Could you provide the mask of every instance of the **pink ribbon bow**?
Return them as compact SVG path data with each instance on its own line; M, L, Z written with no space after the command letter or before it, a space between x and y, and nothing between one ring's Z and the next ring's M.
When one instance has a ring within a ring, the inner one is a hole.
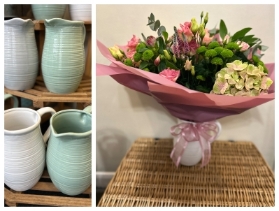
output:
M211 122L198 123L188 122L184 122L179 124L172 127L170 132L174 136L178 136L177 140L171 153L170 156L177 167L179 166L182 155L184 152L188 144L188 142L199 141L202 151L202 162L201 167L202 167L206 166L209 162L211 155L211 144L215 139L219 132L219 128L216 123L213 121Z

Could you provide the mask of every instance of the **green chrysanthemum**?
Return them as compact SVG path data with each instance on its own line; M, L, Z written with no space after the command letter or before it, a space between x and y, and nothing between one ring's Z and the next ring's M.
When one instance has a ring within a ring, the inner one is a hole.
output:
M211 61L212 64L217 65L223 65L223 60L219 57L214 57Z
M209 42L208 49L213 49L217 47L220 47L220 44L216 41L214 41L210 43Z
M152 59L152 58L154 55L153 51L148 49L149 50L145 50L142 55L142 60L147 61L151 59Z
M205 56L211 58L209 57L214 57L218 54L217 53L214 49L209 49L211 50L207 50L205 53Z
M233 52L232 51L228 49L224 49L220 54L223 58L231 58L233 56Z

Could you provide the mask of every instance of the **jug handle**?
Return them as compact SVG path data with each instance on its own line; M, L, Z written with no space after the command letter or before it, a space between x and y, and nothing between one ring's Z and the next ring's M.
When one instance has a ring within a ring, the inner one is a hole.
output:
M83 25L83 44L85 42L86 34L86 28L84 24Z
M14 108L18 107L19 104L18 101L17 97L13 95L9 94L5 94L4 97L4 101L11 98L13 99L13 106Z
M50 107L44 107L42 108L41 108L38 110L37 111L41 117L45 114L47 113L51 113L51 115L53 115L57 112L52 108ZM50 136L50 125L44 134L43 137L44 144L45 142L45 145L48 140Z

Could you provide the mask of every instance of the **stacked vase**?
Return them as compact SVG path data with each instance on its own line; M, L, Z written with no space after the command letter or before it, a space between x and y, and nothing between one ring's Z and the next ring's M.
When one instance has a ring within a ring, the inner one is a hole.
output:
M69 10L71 18L71 20L87 21L91 21L91 4L70 4L69 6Z
M45 20L45 31L46 31L42 57L42 72L45 84L48 90L53 93L62 94L66 94L71 93L76 91L82 79L84 71L85 65L85 61L84 42L86 34L84 23L81 21L71 21L58 18L54 18Z
M9 89L14 90L24 90L32 88L34 86L38 73L39 63L38 54L34 32L34 24L31 19L24 20L20 18L15 18L8 20L4 21L4 86Z
M55 18L63 18L65 12L66 4L33 4L31 5L33 14L35 19L37 20L41 20Z

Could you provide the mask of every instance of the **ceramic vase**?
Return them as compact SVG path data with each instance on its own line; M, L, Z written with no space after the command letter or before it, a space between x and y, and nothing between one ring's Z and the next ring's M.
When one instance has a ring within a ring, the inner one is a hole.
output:
M80 194L90 187L91 183L91 114L81 110L73 109L66 110L60 111L50 118L51 133L47 148L46 159L47 168L51 179L56 188L66 195L71 195L71 196Z
M71 93L76 91L82 79L85 68L85 60L84 43L86 32L83 21L71 21L57 18L45 20L45 28L46 32L45 39L42 56L42 72L45 84L48 90L53 93L62 94L66 94Z
M65 12L66 4L33 4L31 5L33 14L35 19L38 20L42 20L56 18L63 18Z
M188 142L187 146L183 153L181 157L180 164L186 166L193 166L197 164L201 161L202 157L202 149L199 141L197 140L195 141ZM215 139L217 139L220 133L222 128L220 123L218 121L214 121L218 129ZM183 123L196 124L195 122L191 122L178 119L178 124ZM180 137L178 136L174 136L173 139L173 144L175 147L175 145Z
M38 72L39 65L38 52L34 32L34 24L31 19L24 20L20 18L15 18L8 20L4 21L4 86L9 89L13 90L17 90L24 91L22 90L30 89L34 86Z
M36 111L28 108L13 108L4 111L4 182L7 186L16 191L25 191L32 188L40 179L45 166L45 143L49 137L50 133L48 129L42 137L40 126L41 120L41 116L47 113L55 114L55 110L49 107L45 107Z
M69 10L71 18L71 20L87 21L91 21L91 4L70 4L69 6Z

